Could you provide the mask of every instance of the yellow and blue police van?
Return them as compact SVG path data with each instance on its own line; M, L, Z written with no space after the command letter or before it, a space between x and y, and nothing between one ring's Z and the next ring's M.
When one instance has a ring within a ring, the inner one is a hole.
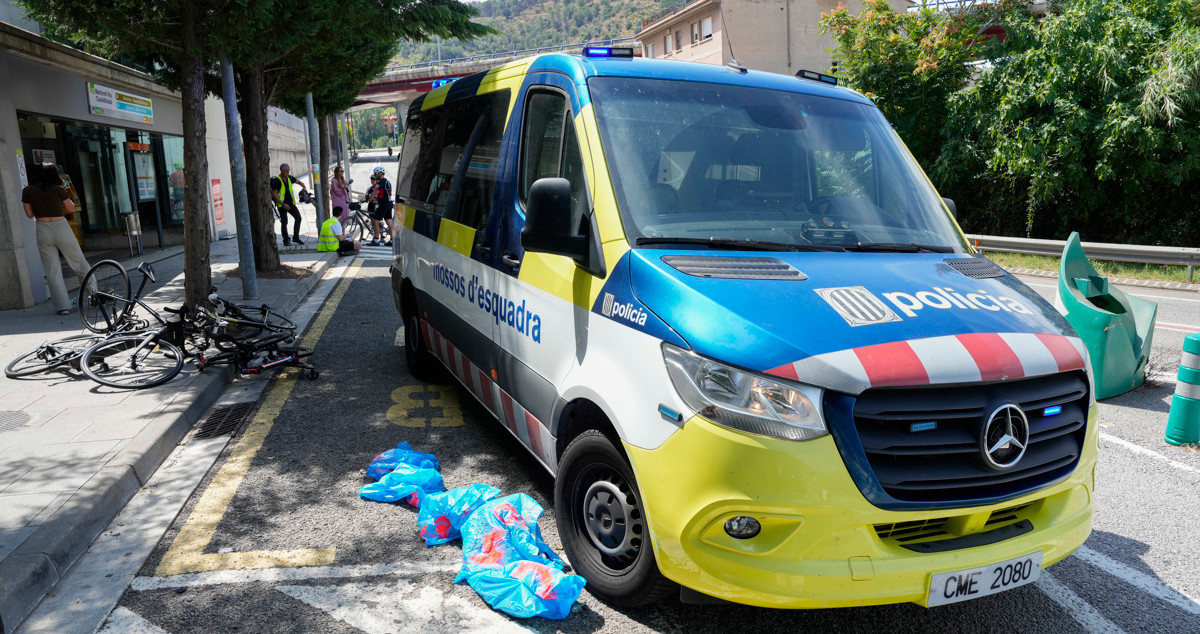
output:
M575 55L556 53L511 62L431 91L411 104L396 182L399 222L390 279L405 329L405 357L412 376L428 380L448 370L555 478L554 512L566 556L595 596L620 606L646 605L678 591L685 600L719 599L758 606L816 608L910 602L930 607L985 596L1026 584L1079 547L1091 532L1098 439L1095 402L1083 344L1052 305L971 248L951 212L875 105L861 95L826 80L634 57L629 50L596 48Z

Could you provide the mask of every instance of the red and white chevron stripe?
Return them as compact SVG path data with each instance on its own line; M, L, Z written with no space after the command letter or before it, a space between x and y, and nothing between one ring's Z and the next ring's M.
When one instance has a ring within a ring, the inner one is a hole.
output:
M1013 333L972 333L879 344L818 355L769 370L765 373L793 380L811 382L816 377L838 376L838 388L857 393L872 387L966 383L1038 376L1085 368L1086 349L1079 338L1060 335Z
M494 381L488 374L473 363L424 319L420 323L425 345L456 377L472 394L485 407L504 424L507 429L538 458L551 469L556 468L555 441L548 428L526 410Z

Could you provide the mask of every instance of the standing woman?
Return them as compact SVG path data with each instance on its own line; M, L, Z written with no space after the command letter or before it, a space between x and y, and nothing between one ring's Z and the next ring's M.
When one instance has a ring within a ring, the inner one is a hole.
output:
M330 191L331 207L340 207L345 211L349 211L350 191L349 184L344 175L344 171L343 167L339 166L334 169L333 177L330 183Z
M74 215L75 206L61 180L56 166L52 162L31 165L30 184L22 190L22 201L26 217L36 220L36 238L40 257L54 307L59 315L70 314L71 305L63 277L59 256L60 250L71 270L82 280L90 267L66 218Z

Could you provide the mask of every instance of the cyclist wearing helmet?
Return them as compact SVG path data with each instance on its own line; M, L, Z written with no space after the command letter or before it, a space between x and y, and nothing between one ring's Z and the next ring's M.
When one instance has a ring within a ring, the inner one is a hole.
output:
M382 242L384 246L392 246L391 229L391 222L393 209L392 188L390 181L386 178L384 168L379 166L374 168L372 176L374 183L367 193L367 200L374 203L373 210L370 214L372 220L373 240L367 245L376 246L381 245L381 224L386 227L385 241Z

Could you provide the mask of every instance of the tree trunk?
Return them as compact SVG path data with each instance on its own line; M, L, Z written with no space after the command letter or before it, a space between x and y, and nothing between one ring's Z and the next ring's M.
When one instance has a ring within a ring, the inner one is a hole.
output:
M327 168L330 163L330 150L328 116L318 117L319 157L320 185L323 193L321 198L323 202L322 209L318 210L318 225L330 217L331 205L329 183L331 172Z
M267 103L265 96L265 63L261 63L238 69L241 98L239 103L246 167L247 191L256 267L259 273L279 271L280 263L275 231L276 222L270 188L270 179L273 173L269 165Z
M189 4L183 13L183 53L181 61L185 180L184 259L185 303L195 306L200 305L207 296L211 285L209 205L208 186L208 166L206 152L205 69L196 39L198 28L198 10Z

